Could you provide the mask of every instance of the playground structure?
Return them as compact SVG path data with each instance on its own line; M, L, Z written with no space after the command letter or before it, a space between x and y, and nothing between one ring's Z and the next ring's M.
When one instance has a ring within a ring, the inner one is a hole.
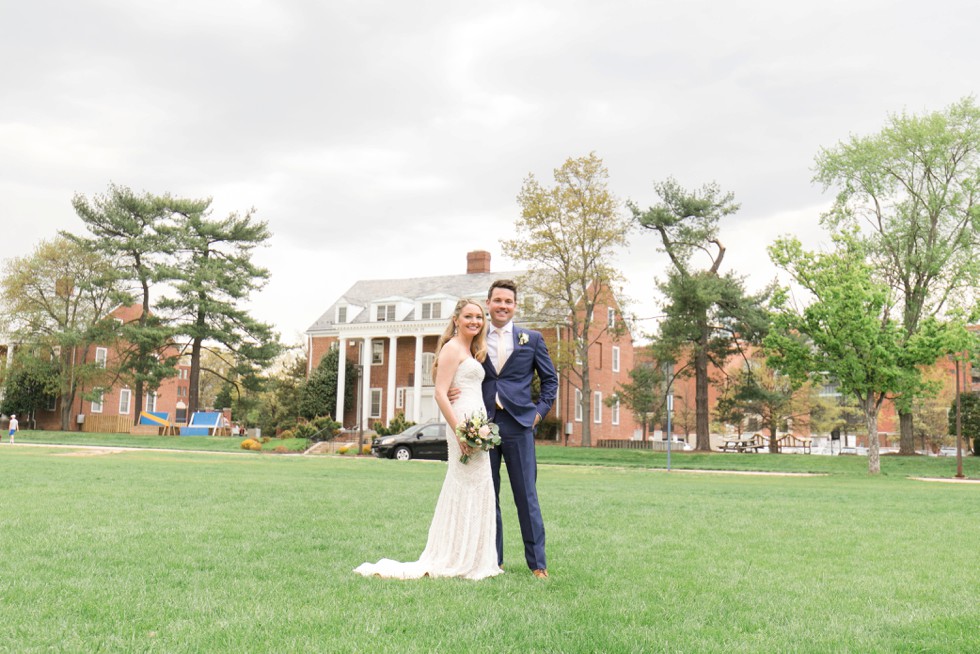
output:
M223 413L214 411L201 411L193 413L188 424L182 425L169 420L169 415L165 412L153 412L141 411L139 424L133 427L130 433L135 433L183 436L227 436L231 434L231 426Z
M231 426L223 414L219 412L210 412L200 411L192 414L190 422L185 426L181 426L179 432L181 436L229 436L231 433Z

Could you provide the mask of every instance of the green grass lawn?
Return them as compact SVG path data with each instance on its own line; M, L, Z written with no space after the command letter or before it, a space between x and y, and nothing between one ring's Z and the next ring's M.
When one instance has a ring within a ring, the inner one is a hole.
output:
M137 435L120 433L68 432L54 431L22 431L18 432L15 439L18 443L70 445L88 445L118 447L128 447L198 451L244 452L241 448L243 437L163 436ZM306 439L273 439L263 445L263 451L273 451L277 447L285 447L289 452L303 451L307 445ZM7 442L5 436L3 443Z
M347 457L291 457L143 451L102 454L72 449L10 446L0 445L0 652L467 652L963 652L980 650L976 621L980 571L973 561L980 536L980 484L920 483L895 474L872 478L852 471L818 477L670 474L637 466L542 465L538 482L548 533L550 581L537 581L525 570L513 503L504 501L507 574L481 582L430 579L408 582L361 578L350 571L360 562L386 557L412 561L420 554L445 470L444 464ZM813 457L851 465L848 457ZM560 454L541 447L542 460ZM742 459L784 458L742 454Z

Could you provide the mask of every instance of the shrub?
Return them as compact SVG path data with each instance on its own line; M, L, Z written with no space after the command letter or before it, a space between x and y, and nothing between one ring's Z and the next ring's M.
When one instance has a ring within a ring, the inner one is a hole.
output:
M240 446L242 449L255 451L259 451L262 449L262 445L257 441L251 438L243 440Z
M308 439L312 438L319 430L313 424L305 423L304 424L298 425L293 432L292 437Z
M332 440L342 429L342 425L326 416L320 416L312 420L310 424L312 425L314 431L307 438L313 443Z
M287 429L282 431L278 434L278 438L283 439L294 438L294 429Z
M535 438L541 440L560 440L561 426L561 422L553 417L549 417L540 422L536 429Z
M385 436L398 434L404 431L408 428L417 424L411 421L407 421L403 412L399 412L392 420L389 426L385 427L381 422L374 423L373 428L379 436Z
M274 452L279 453L281 454L286 453L290 450L283 445L277 445L279 446L275 447Z
M361 453L364 454L370 454L371 450L371 445L369 444L364 444L362 447Z
M349 450L349 446L345 445L343 446L342 446L337 450L338 454L344 455L347 454L348 450Z
M271 441L271 438L267 436L262 436L261 439L261 443L265 444Z

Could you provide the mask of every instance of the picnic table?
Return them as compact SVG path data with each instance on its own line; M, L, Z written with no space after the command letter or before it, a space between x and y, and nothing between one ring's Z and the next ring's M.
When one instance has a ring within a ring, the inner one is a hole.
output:
M724 440L720 450L723 452L737 452L742 453L746 452L757 453L763 446L754 438L744 438L728 439Z

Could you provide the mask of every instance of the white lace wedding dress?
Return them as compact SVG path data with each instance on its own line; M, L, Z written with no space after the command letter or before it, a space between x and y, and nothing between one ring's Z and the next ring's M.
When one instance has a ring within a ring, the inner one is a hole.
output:
M448 435L448 469L429 530L427 544L418 561L402 562L386 559L358 566L354 571L365 576L375 575L386 578L413 579L424 577L459 577L477 580L503 573L497 564L495 499L488 452L475 451L466 464L460 463L461 450L455 435L450 431ZM468 358L461 362L451 385L460 389L461 393L453 405L457 418L461 419L484 411L481 387L484 376L483 366L476 359Z

